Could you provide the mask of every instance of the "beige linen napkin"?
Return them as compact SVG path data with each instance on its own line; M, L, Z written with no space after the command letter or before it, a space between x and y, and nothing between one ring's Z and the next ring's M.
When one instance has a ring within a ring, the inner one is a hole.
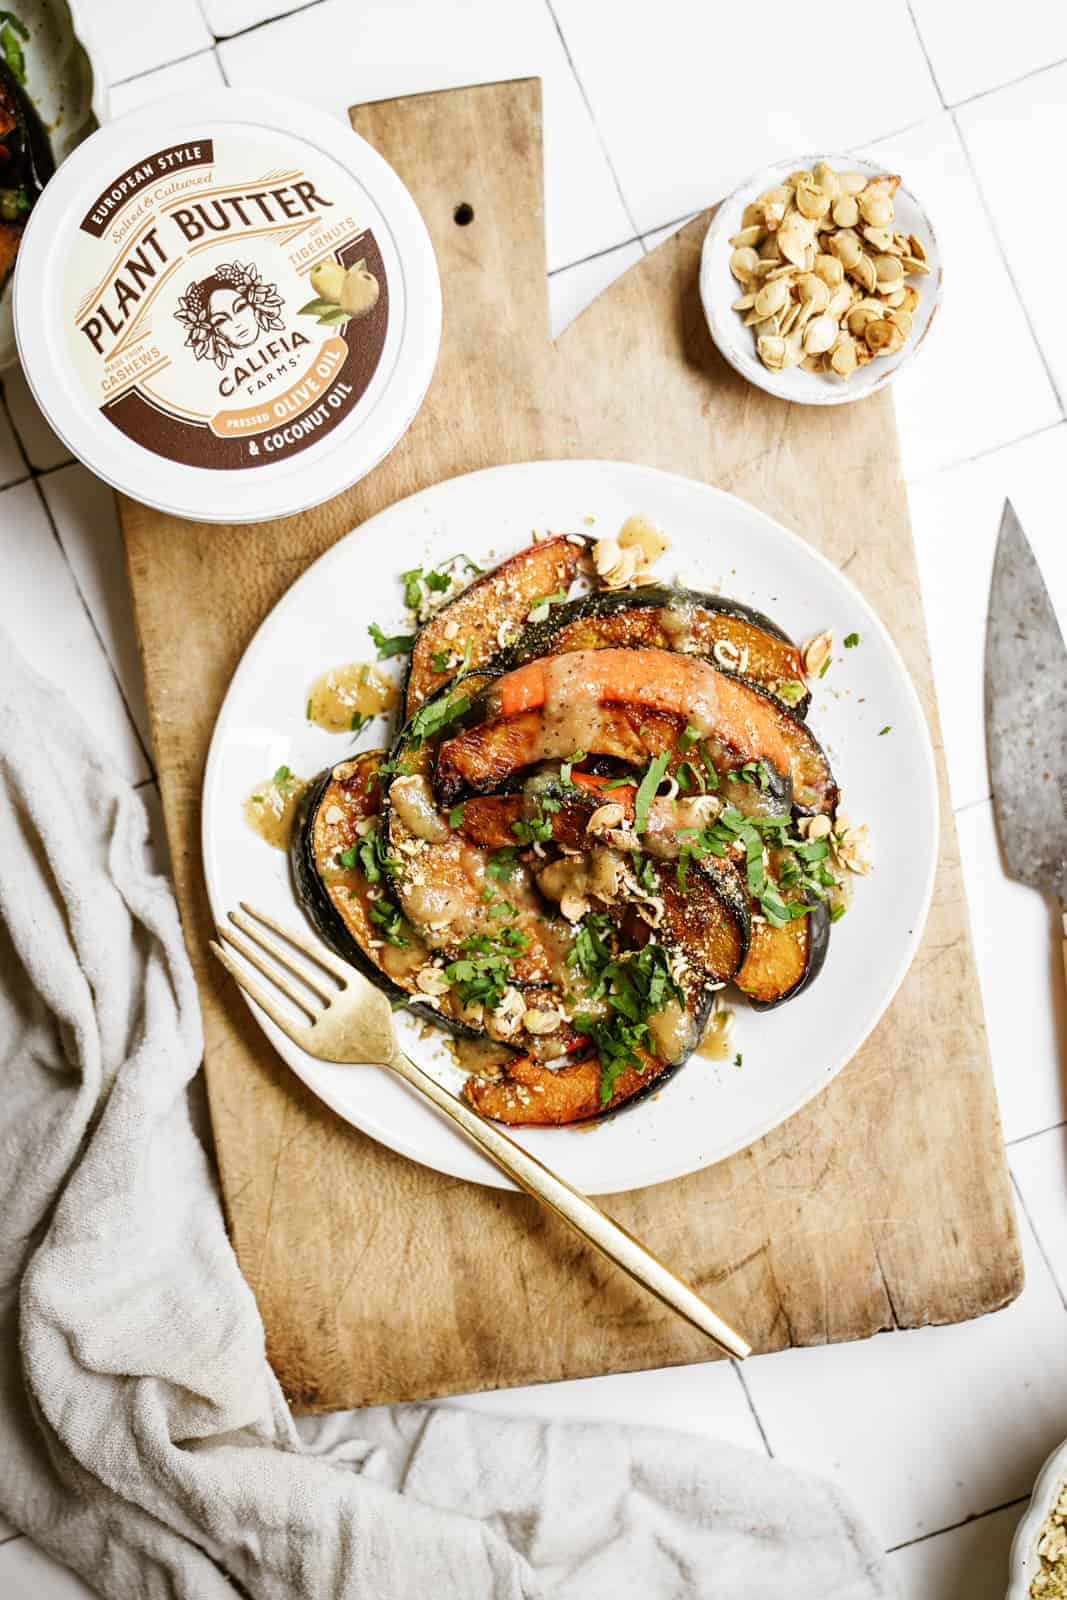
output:
M675 1600L873 1600L894 1593L879 1551L835 1488L746 1452L694 1438L628 1427L496 1420L448 1407L359 1412L294 1424L264 1354L263 1328L228 1241L210 1163L190 1112L190 1089L202 1055L197 999L170 886L146 867L143 803L99 752L74 712L21 662L0 633L0 1512L112 1600L219 1600L239 1594L272 1600L471 1600L550 1596L563 1600Z

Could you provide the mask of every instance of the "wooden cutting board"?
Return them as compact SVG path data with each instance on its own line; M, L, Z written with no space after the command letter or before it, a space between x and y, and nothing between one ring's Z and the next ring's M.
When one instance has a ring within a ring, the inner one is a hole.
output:
M962 1320L1006 1305L1022 1288L1022 1271L947 789L891 400L886 392L840 409L789 407L744 384L718 357L705 330L696 287L705 214L627 272L552 345L548 337L539 83L529 81L432 94L353 109L350 119L410 187L433 236L444 287L444 341L430 393L406 438L361 485L330 504L291 520L244 529L189 525L124 500L120 506L176 883L205 1013L207 1086L232 1242L264 1316L269 1356L296 1410L320 1410L712 1359L707 1343L600 1260L526 1197L463 1183L402 1159L341 1122L287 1072L205 950L211 926L199 859L200 787L212 726L231 675L257 625L305 567L351 528L396 499L459 472L526 458L602 456L651 464L706 480L749 499L845 567L888 624L917 684L937 747L943 815L938 881L922 949L889 1012L855 1060L809 1107L747 1151L688 1179L613 1198L610 1209L708 1296L762 1350L859 1338L887 1328ZM461 202L474 208L468 227L453 221Z

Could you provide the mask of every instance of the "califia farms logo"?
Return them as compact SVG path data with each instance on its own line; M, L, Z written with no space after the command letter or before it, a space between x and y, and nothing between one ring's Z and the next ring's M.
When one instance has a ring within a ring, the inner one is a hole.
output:
M239 350L252 346L267 332L283 330L282 299L275 284L265 283L254 265L234 262L220 264L207 276L192 283L178 301L175 319L187 328L185 343L198 361L211 361L223 371Z

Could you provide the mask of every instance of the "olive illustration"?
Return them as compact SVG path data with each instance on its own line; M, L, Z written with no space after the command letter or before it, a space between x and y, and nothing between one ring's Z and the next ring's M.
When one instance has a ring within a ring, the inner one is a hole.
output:
M380 286L377 279L369 270L364 259L360 259L346 272L340 296L340 306L354 317L363 316L370 312L377 303L380 293Z
M318 262L310 272L311 284L317 296L326 301L339 305L346 275L345 270L337 260L331 257Z

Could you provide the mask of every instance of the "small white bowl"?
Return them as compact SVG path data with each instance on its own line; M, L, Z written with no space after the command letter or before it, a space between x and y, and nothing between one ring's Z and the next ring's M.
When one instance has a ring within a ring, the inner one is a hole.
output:
M1032 1492L1029 1506L1015 1532L1009 1556L1009 1584L1005 1600L1029 1600L1030 1584L1040 1568L1037 1548L1042 1527L1058 1496L1058 1492L1067 1479L1067 1440L1051 1453L1040 1470Z
M729 238L740 230L744 207L795 170L810 170L817 160L827 160L837 171L859 171L874 177L886 171L885 165L852 156L808 154L778 162L744 181L718 208L706 234L702 252L700 292L710 333L721 354L742 377L776 397L801 404L836 405L864 398L887 384L916 353L927 337L942 296L942 259L933 226L917 198L901 183L894 196L897 228L917 235L926 248L930 273L910 280L920 294L911 332L902 349L894 356L876 358L844 380L796 367L773 373L758 358L752 331L731 304L743 291L731 271Z

